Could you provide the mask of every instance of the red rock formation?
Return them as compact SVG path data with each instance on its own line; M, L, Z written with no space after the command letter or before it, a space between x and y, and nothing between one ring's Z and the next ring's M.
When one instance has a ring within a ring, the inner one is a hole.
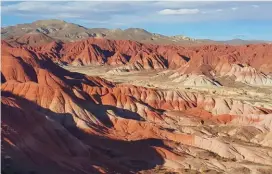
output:
M188 73L202 74L210 76L210 71L221 71L220 67L224 64L247 64L259 71L268 74L272 71L271 63L272 48L271 44L258 44L254 45L232 46L219 45L201 46L190 47L174 46L160 46L148 44L141 44L136 42L119 40L117 41L111 40L90 38L90 39L69 43L50 44L50 46L45 45L42 47L31 48L37 52L53 58L60 58L61 62L72 63L75 65L104 64L106 63L110 65L121 65L123 64L133 66L138 68L124 68L128 70L132 70L141 68L146 69L181 68L183 73L190 74Z
M171 46L165 46L145 45L129 41L112 41L101 39L89 39L89 40L72 43L53 43L44 47L12 47L3 41L2 48L2 92L2 122L4 149L5 153L10 156L19 168L50 172L65 173L109 173L113 171L121 173L136 173L142 170L152 169L157 165L168 164L166 160L179 163L180 168L184 160L189 159L187 153L197 152L201 150L206 153L214 152L219 158L212 157L208 159L216 160L225 165L230 165L232 159L249 161L257 165L263 162L267 165L272 164L268 148L255 147L260 154L256 155L256 149L252 149L252 144L241 147L238 143L225 143L226 140L213 138L217 133L216 127L210 131L204 127L202 131L198 125L205 125L206 121L214 125L238 123L262 129L262 136L268 136L265 131L271 130L271 110L259 107L233 99L216 97L194 92L182 91L173 91L147 88L130 85L118 85L98 77L90 77L82 74L69 72L53 63L58 59L64 62L71 63L77 61L85 65L93 63L104 64L102 63L115 64L124 63L128 65L138 63L145 69L157 69L187 67L183 73L207 73L211 70L220 72L237 63L247 63L258 70L264 66L251 57L257 49L265 49L266 51L259 54L253 58L262 61L264 57L270 55L270 45L233 47L229 46L209 46L190 48ZM183 125L183 120L194 118L189 123L194 124L194 128ZM204 165L206 160L197 157L198 162ZM229 57L224 54L231 54L235 51L239 52ZM169 115L169 111L179 113L175 115ZM269 64L271 60L264 60L264 64ZM199 136L205 132L209 132L203 137ZM263 141L265 145L270 145L268 141ZM126 63L123 58L130 57ZM221 168L215 171L226 171ZM223 162L225 157L229 163ZM197 169L197 164L189 163L195 166ZM167 144L175 149L168 148ZM271 68L265 69L270 72ZM22 165L17 165L22 161ZM117 57L121 55L125 57Z
M124 65L128 62L124 55L122 54L118 51L114 54L114 55L108 58L108 64L111 65Z
M120 166L101 153L97 150L85 144L68 131L60 122L53 121L56 114L49 110L41 107L25 99L8 92L2 92L2 100L1 105L2 111L2 121L1 125L2 131L2 156L9 157L9 162L6 158L2 158L3 162L2 171L13 169L11 171L20 172L60 173L108 173L114 171L124 173L129 173L129 171Z

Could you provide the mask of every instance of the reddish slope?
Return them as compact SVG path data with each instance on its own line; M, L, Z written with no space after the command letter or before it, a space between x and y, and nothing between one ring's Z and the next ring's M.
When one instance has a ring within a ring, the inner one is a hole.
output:
M43 55L29 50L25 48L13 48L7 45L3 45L3 50L2 55L4 64L2 64L2 75L7 82L2 85L2 89L27 97L31 95L31 100L35 100L40 105L47 108L52 107L63 112L73 112L76 108L85 106L85 102L77 102L78 98L81 100L91 100L96 103L106 105L110 105L136 112L142 116L147 117L151 116L150 120L159 119L158 110L162 109L165 110L171 109L182 110L189 108L201 106L204 99L205 104L206 97L200 100L198 99L203 97L202 95L191 93L182 93L170 91L164 92L139 87L129 86L115 86L114 84L99 78L90 77L75 73L71 73L57 66L49 59ZM231 101L218 100L218 102L213 102L213 108L209 109L216 114L227 114L230 112L238 114L230 108L222 112L217 111L216 103L234 103ZM70 111L69 108L62 106L56 106L53 102L57 102L68 103L73 109ZM40 95L45 95L50 94L53 96L46 96L49 98L53 98L45 102L38 99ZM112 94L107 96L114 101L104 103L107 94ZM258 109L251 109L251 113L258 113ZM90 115L84 111L84 117L90 117ZM31 88L40 93L33 95L33 91ZM72 113L77 117L80 117L80 113ZM16 68L11 69L11 64ZM247 106L243 108L246 109L243 112L247 110Z
M24 67L18 71L22 69L21 76L11 75L7 64L2 64L2 72L3 76L6 80L2 85L2 128L7 129L3 135L4 149L5 155L11 157L12 165L20 171L27 171L31 170L40 172L77 173L94 173L98 172L107 173L114 171L125 173L151 168L158 164L162 164L163 160L159 153L150 145L153 141L147 143L140 140L143 136L147 138L160 138L162 135L173 140L176 138L167 132L160 132L159 127L145 123L139 123L137 111L133 113L133 109L128 105L135 104L133 97L126 95L117 97L117 101L125 102L124 106L120 108L116 106L115 100L109 96L101 96L98 94L107 93L113 86L113 84L102 79L98 78L88 77L78 74L67 72L59 67L55 67L52 63L50 59L45 59L26 49L18 48L14 48L4 45L3 57L6 62L12 61L17 68L21 63L32 68L30 74L24 73ZM115 149L124 153L119 160L125 166L109 161L107 149L109 145L112 147L117 146ZM129 132L135 128L146 127L130 139L135 141L135 144L126 143L122 141L128 136L125 132L121 133L120 130L129 123L134 126L125 128ZM149 119L160 118L160 112L153 108L139 101L139 104L145 107L145 113ZM84 143L74 137L73 133L84 137L85 133L81 130L76 131L77 127L90 133L84 139ZM130 148L142 148L149 153L134 153ZM107 113L109 109L117 114L116 119ZM86 91L94 91L97 87L102 92L90 94ZM20 58L21 62L15 61L18 53L22 53ZM96 157L99 150L106 156ZM62 75L55 76L52 71L59 71ZM142 161L146 164L134 164L133 161ZM97 135L103 135L104 139L96 138ZM119 139L120 141L111 140L110 137ZM25 163L18 165L22 159ZM108 142L101 145L100 141ZM123 120L119 117L124 117L128 119ZM44 137L41 141L39 137ZM186 142L187 136L184 136ZM135 119L135 121L129 121Z
M129 85L117 85L97 77L89 77L81 74L69 72L54 64L52 60L46 56L47 51L51 55L58 54L60 59L68 55L64 51L69 47L65 44L52 44L48 47L30 48L21 47L15 48L3 42L2 47L2 75L4 79L1 88L3 97L2 104L2 128L6 129L2 140L5 144L3 148L7 156L11 156L17 167L42 171L49 168L45 173L55 172L60 173L88 173L93 172L108 173L115 171L122 173L136 172L151 169L158 165L164 164L165 160L183 160L183 153L178 156L164 142L179 143L183 145L206 149L228 159L236 158L240 159L242 155L235 151L230 145L226 145L218 140L207 139L183 132L175 132L167 129L167 125L176 126L183 117L193 117L196 121L190 123L196 125L203 124L203 120L213 122L213 124L226 123L236 120L242 120L246 125L255 122L260 123L264 120L269 124L265 119L268 113L272 113L270 109L265 110L236 100L217 98L195 93L151 89ZM106 57L112 54L120 46L120 54L125 54L122 49L133 55L129 61L138 61L137 54L142 49L147 49L145 53L153 52L146 46L128 41L128 48L121 48L122 41L111 42L103 40L97 40L98 44L84 45L95 49L92 55L97 57L91 61L100 60L99 53ZM161 58L158 53L151 53L152 57L144 56L139 61L145 68L150 62L153 67L165 68L164 63L171 58ZM252 158L249 154L245 160L252 162L260 163L261 158L255 159L256 155ZM212 61L207 58L201 58L199 62L213 65ZM84 46L73 53L71 48L71 55L81 55ZM140 49L137 53L129 52L129 48ZM182 58L181 64L188 62L187 58ZM97 47L101 43L105 43L105 48ZM178 115L170 115L170 111L178 112ZM17 164L21 161L25 162L22 166ZM223 150L214 147L220 147L225 145ZM81 60L90 60L88 56ZM190 58L191 61L198 58ZM151 45L154 50L158 49ZM145 60L149 60L146 65ZM178 145L170 145L174 147Z
M218 66L225 63L238 64L247 64L252 67L267 74L272 71L272 62L271 58L272 52L272 44L261 44L237 46L216 45L192 47L170 46L161 46L146 44L142 44L131 41L116 41L110 40L89 38L91 39L70 43L54 45L32 48L34 51L44 54L55 54L57 53L51 50L58 50L56 57L60 57L63 62L71 63L75 60L75 64L80 64L84 65L93 64L102 64L106 63L112 65L121 64L133 64L136 62L140 63L142 67L149 69L150 68L178 68L185 65L187 66L187 73L197 71L204 71L199 67L208 66L214 69ZM122 58L119 60L122 62L111 61L115 54L119 54L127 57L128 63Z
M58 173L107 173L111 171L126 173L129 172L120 167L98 151L87 145L70 133L63 125L49 119L55 119L53 116L57 114L47 109L41 107L27 100L7 92L3 92L1 105L2 109L2 156L9 156L10 160L1 158L4 162L2 166L2 171L10 170L7 165L8 163L14 172L19 172Z

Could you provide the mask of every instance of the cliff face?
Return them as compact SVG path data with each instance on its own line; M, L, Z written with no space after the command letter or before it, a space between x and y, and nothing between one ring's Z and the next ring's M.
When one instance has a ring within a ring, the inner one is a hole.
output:
M47 45L36 47L13 47L6 42L2 42L2 68L1 72L2 82L1 88L2 94L2 157L6 171L11 169L28 172L35 171L41 173L127 173L169 171L184 172L184 170L195 171L232 172L241 173L245 171L271 172L272 158L270 153L272 146L270 139L272 126L272 109L266 106L257 106L238 98L230 98L185 90L170 90L149 88L127 84L118 84L101 78L68 71L55 64L56 62L74 65L107 64L121 69L125 67L126 71L155 70L163 71L167 69L175 72L169 75L177 82L182 82L190 86L204 85L221 86L213 78L226 76L235 77L236 81L254 85L270 85L271 61L271 45L229 46L208 46L187 48L175 46L167 46L145 45L130 41L112 41L100 39L90 39L72 43L51 43Z

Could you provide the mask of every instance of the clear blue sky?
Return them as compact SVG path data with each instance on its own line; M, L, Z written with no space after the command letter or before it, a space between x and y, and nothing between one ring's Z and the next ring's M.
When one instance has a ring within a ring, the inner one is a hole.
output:
M2 8L2 26L6 26L32 22L36 20L45 19L60 19L82 25L86 27L93 28L103 27L104 28L119 28L124 29L132 27L135 28L143 28L149 31L166 35L185 35L190 37L211 39L218 40L224 40L238 38L245 39L268 40L272 40L272 15L271 11L272 7L272 2L218 2L214 1L206 2L183 2L153 1L131 2L127 1L119 2L92 2L88 1L80 2L75 1L73 2L44 2L26 2L4 2L1 4Z

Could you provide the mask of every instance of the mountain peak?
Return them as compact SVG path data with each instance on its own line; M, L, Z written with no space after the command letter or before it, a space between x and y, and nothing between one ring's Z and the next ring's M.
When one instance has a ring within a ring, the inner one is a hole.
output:
M124 40L131 40L143 43L159 44L163 45L170 44L182 45L203 44L215 43L220 44L239 44L260 43L265 41L245 41L240 40L220 41L215 41L202 39L202 40L191 38L183 35L169 36L153 33L141 28L128 28L124 30L120 29L91 28L86 28L82 26L72 23L67 22L63 20L53 19L46 20L39 20L32 23L16 25L17 26L2 28L1 32L2 38L10 38L11 36L15 39L35 30L41 33L43 33L54 39L58 39L64 41L74 41L84 39L91 37L102 37L107 39Z
M52 24L63 24L68 23L66 21L57 19L48 19L44 20L38 20L32 23L35 24L49 25Z
M129 28L123 31L135 32L134 33L140 32L150 34L152 34L144 29L140 28Z

